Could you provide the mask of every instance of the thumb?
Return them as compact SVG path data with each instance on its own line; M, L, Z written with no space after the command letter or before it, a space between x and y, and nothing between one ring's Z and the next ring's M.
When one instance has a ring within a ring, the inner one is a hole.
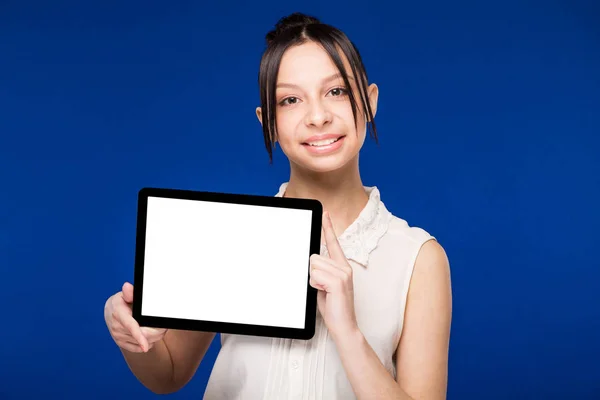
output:
M133 289L134 291L133 285L127 282L123 285L122 290L123 298L125 302L131 304L133 301Z

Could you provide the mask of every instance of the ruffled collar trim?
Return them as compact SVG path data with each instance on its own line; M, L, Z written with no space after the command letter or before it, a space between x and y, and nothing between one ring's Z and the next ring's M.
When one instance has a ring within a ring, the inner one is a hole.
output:
M342 234L338 236L338 240L342 248L347 259L350 259L364 267L368 267L370 254L378 245L380 240L385 234L393 217L381 200L380 192L376 186L368 187L363 187L369 196L369 200L357 218ZM283 197L289 181L281 184L278 192L275 197ZM326 252L325 246L322 246L321 253Z

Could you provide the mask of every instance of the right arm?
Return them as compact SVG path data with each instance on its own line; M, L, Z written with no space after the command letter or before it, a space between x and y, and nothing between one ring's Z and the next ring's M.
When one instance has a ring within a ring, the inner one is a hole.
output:
M166 394L176 392L187 384L194 375L211 343L215 335L214 333L177 330L168 330L163 339L155 343L149 351L139 353L121 349L126 362L133 373L141 383L156 394Z
M111 335L119 347L130 370L143 385L153 392L159 394L164 394L176 392L188 383L194 375L215 336L216 333L178 330L170 330L140 327L132 316L131 305L133 298L133 286L126 283L121 291L108 299L105 306L105 319Z

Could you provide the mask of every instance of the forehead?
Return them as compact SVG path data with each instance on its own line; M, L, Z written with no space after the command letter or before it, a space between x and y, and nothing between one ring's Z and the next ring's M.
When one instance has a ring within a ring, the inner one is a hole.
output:
M312 42L308 42L301 45L289 48L284 54L281 61L278 76L278 82L292 83L300 85L306 85L314 83L319 83L321 79L328 77L339 72L330 56L319 44ZM351 69L345 55L338 48L338 52L344 63L346 71L350 72Z

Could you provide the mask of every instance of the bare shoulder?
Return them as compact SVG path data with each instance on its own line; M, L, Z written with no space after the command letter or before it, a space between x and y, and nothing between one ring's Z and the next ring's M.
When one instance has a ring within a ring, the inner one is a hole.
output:
M400 341L397 351L397 380L404 390L414 398L445 399L447 386L449 342L452 310L452 296L449 260L445 250L437 240L433 239L425 242L421 247L415 263L407 298L406 307Z
M438 241L432 238L423 244L420 250L416 260L413 274L417 275L417 283L419 283L418 275L427 274L427 275L431 274L443 279L450 279L450 263L446 251ZM413 284L414 282L414 276L413 278Z
M421 247L416 259L408 292L405 314L405 330L414 329L410 324L416 319L430 323L422 326L423 329L429 329L433 335L436 330L445 338L448 334L452 311L452 295L450 261L444 248L435 238L425 242Z
M422 245L417 257L415 263L407 298L406 313L406 318L412 318L416 314L429 314L433 318L438 320L439 328L445 331L451 315L452 301L451 276L449 259L445 250L435 238L427 241Z
M435 285L445 285L450 283L450 264L449 259L445 250L438 240L427 231L417 226L410 226L407 221L394 215L388 231L396 237L401 238L419 246L414 264L409 291L409 297L415 295L415 293L431 290L435 290Z

